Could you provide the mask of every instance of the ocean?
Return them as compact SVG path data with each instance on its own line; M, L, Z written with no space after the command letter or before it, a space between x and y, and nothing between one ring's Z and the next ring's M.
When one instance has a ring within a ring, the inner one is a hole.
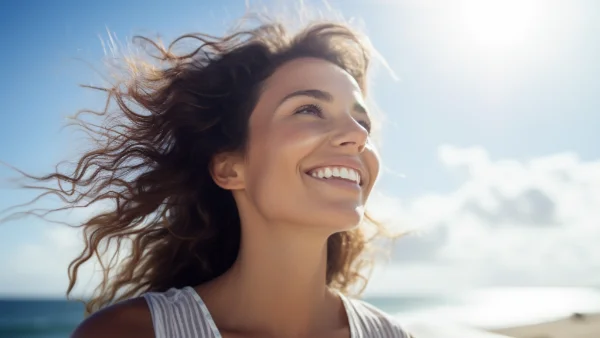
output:
M68 337L73 330L83 319L83 311L84 307L82 303L72 302L63 300L23 299L5 299L0 301L0 338L59 338Z
M365 297L365 300L387 312L396 315L401 321L412 322L442 321L482 328L497 328L544 321L567 316L574 312L600 312L600 290L583 288L493 288L473 291L451 295L384 295ZM0 338L52 338L67 337L83 318L83 307L81 303L62 300L24 299L0 299Z

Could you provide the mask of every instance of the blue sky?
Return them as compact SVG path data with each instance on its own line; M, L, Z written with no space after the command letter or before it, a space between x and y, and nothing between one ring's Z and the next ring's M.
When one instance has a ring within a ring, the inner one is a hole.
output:
M591 240L599 236L600 217L595 208L600 201L600 179L595 172L599 168L600 84L600 3L596 1L476 0L413 0L357 1L329 1L330 6L347 17L361 20L371 40L399 79L395 79L381 67L376 73L372 94L386 117L381 151L386 169L378 186L387 197L379 204L393 210L400 223L424 229L422 236L399 241L394 250L393 267L377 275L375 284L382 289L409 290L433 274L445 274L458 286L487 286L495 283L515 285L572 285L600 283L600 275L588 271L596 266L591 257L600 257ZM60 130L67 116L83 108L102 108L102 98L77 84L100 84L100 79L89 66L101 67L103 52L101 39L107 40L109 30L124 44L135 34L161 35L167 40L190 30L220 34L245 11L244 1L107 1L98 2L60 1L49 7L46 1L21 1L0 10L1 45L0 64L2 103L0 131L0 160L35 174L47 173L58 160L72 159L80 140L70 130ZM30 219L0 225L0 293L62 293L66 272L65 258L72 254L72 236L55 227ZM8 188L4 183L0 191L0 209L25 201L32 194ZM526 248L535 241L529 266L510 252ZM564 265L551 266L558 273L532 269L549 261ZM40 290L32 280L48 279L48 285ZM0 166L0 180L15 176ZM395 280L396 276L414 276L400 286ZM490 265L490 261L496 262L489 271L468 267ZM314 8L324 8L321 2L313 2Z

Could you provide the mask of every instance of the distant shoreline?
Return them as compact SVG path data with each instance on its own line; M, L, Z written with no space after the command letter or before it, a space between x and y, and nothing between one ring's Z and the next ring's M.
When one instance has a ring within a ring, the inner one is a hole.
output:
M516 338L528 338L532 337L541 338L596 338L600 337L600 313L578 313L565 318L535 324L512 327L501 329L487 330L490 332L501 334Z

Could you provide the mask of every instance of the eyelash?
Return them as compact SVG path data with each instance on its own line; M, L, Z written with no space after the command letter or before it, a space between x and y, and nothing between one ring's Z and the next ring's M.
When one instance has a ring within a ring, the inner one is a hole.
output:
M302 112L312 109L314 111L316 111L316 114L311 114L323 118L323 109L320 105L316 104L309 104L301 107L297 109L294 113L295 114L302 114ZM371 125L368 121L364 120L359 120L358 122L370 133L371 129Z
M323 114L323 109L320 105L314 104L310 104L302 106L295 111L295 114L300 114L304 111L311 109L315 110L318 112L316 114L312 114L322 118Z

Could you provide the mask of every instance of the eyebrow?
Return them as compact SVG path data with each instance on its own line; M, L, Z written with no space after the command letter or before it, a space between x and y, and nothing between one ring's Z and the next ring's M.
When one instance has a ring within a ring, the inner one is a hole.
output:
M279 106L288 100L295 97L301 96L305 96L314 98L321 101L332 102L334 99L332 94L328 92L316 89L310 89L306 90L302 90L296 91L287 95L283 98L279 104ZM353 106L353 110L360 113L368 115L367 109L363 105L356 101Z

